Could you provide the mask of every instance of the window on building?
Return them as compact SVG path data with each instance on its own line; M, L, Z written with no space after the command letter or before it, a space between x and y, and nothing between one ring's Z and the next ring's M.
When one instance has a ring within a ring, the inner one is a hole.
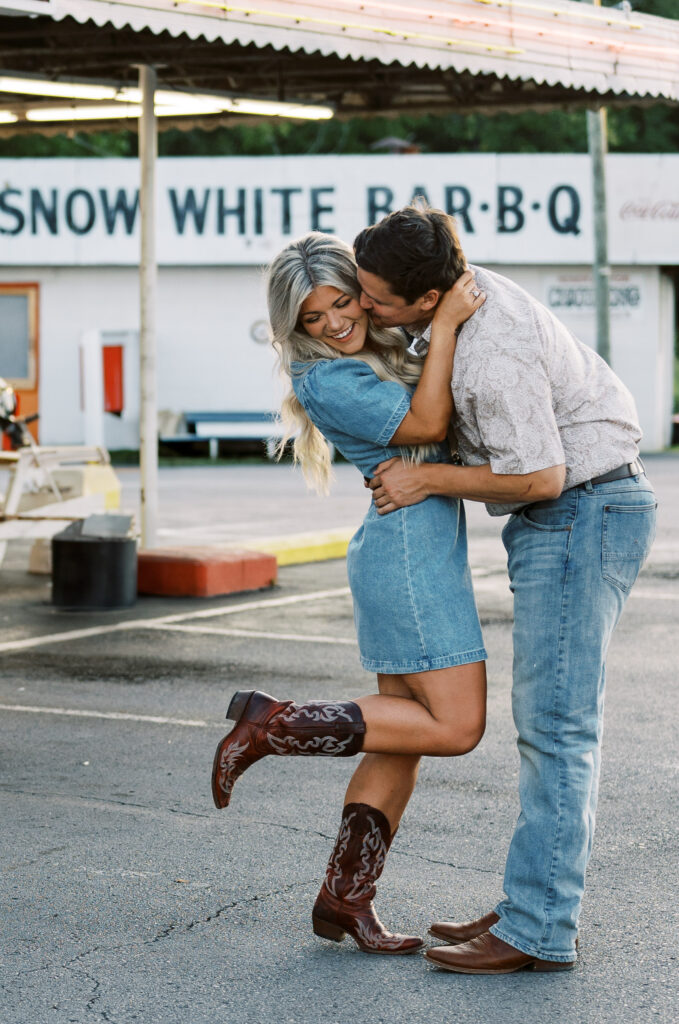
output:
M6 379L18 390L35 390L37 386L38 344L38 284L0 284L0 376Z

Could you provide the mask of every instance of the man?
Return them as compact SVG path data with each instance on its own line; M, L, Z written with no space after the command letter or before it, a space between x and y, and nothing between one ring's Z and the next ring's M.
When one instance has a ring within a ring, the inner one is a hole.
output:
M383 515L436 494L486 502L490 515L513 513L502 531L514 604L514 658L512 704L520 755L520 813L505 865L504 898L496 909L475 922L433 924L432 934L452 944L428 950L427 957L440 967L464 973L508 973L519 969L556 970L572 968L576 958L578 920L593 837L599 775L606 651L621 610L650 548L655 530L655 497L638 458L639 426L632 396L607 365L521 288L497 274L474 266L477 287L486 294L485 304L464 324L458 336L452 385L455 410L452 418L462 465L410 464L396 459L382 465L370 485L378 511ZM357 236L355 246L362 303L378 326L401 326L415 336L414 349L424 355L438 299L467 267L451 218L423 205L395 212Z

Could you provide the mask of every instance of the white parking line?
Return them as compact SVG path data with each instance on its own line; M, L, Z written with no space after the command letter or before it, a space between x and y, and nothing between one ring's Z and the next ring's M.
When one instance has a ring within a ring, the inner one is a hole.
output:
M324 644L357 646L356 639L335 637L323 635L308 635L259 631L243 629L233 629L205 626L179 625L168 625L158 624L147 625L146 628L174 632L191 633L209 635L220 635L233 637L254 638Z
M0 643L0 652L23 650L59 643L118 632L150 628L172 623L235 614L242 611L261 608L278 607L327 598L345 596L351 593L348 587L334 589L284 597L248 601L234 605L227 605L147 619L137 619L111 624L32 637Z
M57 708L18 705L0 704L0 710L19 712L34 713L89 718L130 721L167 725L172 725L188 727L209 727L215 724L200 720L192 720L176 719L158 716L139 715L117 712L102 712L77 709Z

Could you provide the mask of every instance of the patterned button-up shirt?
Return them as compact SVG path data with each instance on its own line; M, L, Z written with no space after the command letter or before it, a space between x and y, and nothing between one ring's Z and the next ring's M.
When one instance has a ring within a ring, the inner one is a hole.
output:
M540 303L512 281L486 269L472 266L478 287L486 293L486 302L463 326L458 337L452 382L454 405L453 422L460 456L466 465L489 464L496 474L526 474L558 465L566 464L565 490L636 459L641 434L635 404L630 392L597 353L582 343ZM490 515L502 515L516 510L521 504L486 504ZM411 351L424 355L431 331L431 326L411 345Z

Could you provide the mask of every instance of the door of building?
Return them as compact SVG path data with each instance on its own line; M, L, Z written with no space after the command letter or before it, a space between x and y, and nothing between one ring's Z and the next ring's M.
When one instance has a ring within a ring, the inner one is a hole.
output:
M35 283L0 283L0 376L8 381L16 391L19 402L19 413L23 418L39 412L39 285ZM39 439L38 420L29 425L35 440Z

